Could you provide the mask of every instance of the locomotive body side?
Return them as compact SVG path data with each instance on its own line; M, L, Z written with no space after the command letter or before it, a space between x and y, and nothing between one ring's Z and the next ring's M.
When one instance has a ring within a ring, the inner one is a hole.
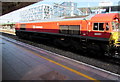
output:
M113 27L113 21L117 20L118 23L118 14L112 13L108 13L110 14L98 14L94 16L89 20L72 20L54 21L48 21L40 22L24 23L20 23L16 24L16 34L18 37L34 39L32 38L41 38L39 37L50 39L55 43L58 45L62 45L64 47L72 47L78 50L80 50L85 51L89 53L88 49L92 50L89 52L94 52L99 51L104 53L105 52L110 50L111 49L111 45L114 45L118 43L119 35L118 37L119 32L115 30L117 26Z

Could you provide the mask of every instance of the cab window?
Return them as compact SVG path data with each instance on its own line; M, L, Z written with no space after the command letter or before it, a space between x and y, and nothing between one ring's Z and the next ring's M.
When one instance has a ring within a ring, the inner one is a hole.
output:
M20 30L26 30L26 24L21 24L20 26Z
M104 23L99 23L99 30L102 31L104 30Z
M105 23L106 31L110 30L109 29L109 24L107 23Z
M93 28L93 30L100 31L104 31L104 23L94 23Z
M92 30L98 30L98 23L94 23L94 29Z
M119 27L120 24L116 22L112 22L112 28L115 32L116 31L118 30L120 26Z

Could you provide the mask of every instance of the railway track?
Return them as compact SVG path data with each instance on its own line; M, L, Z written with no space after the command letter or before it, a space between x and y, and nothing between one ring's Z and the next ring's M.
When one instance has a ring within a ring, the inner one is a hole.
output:
M20 39L14 35L3 33L2 34L2 35L16 40L19 41L35 46L46 50L51 51L55 53L59 54L63 56L65 56L78 61L83 62L96 67L109 71L116 74L120 75L120 70L119 72L120 66L120 58L118 57L113 57L103 56L99 56L99 57L95 55L83 53L83 52L76 51L72 50L71 52L71 49L62 48L54 45L48 40L46 41L43 39L37 40L33 39L35 40Z

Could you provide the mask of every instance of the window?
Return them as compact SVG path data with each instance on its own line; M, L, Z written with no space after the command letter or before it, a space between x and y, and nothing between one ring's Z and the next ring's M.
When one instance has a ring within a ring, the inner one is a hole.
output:
M21 24L20 28L25 28L27 26L25 24Z
M25 24L21 24L20 26L20 30L25 30L26 29L26 25Z
M120 26L120 24L116 22L112 22L112 27L114 31L115 31L119 30Z
M66 25L60 25L60 33L67 34L68 34L68 26Z
M104 23L94 23L94 25L93 30L102 31L104 30Z
M109 29L109 26L107 22L105 25L106 25L106 31L110 30Z
M103 31L104 29L104 23L99 23L99 30Z
M79 35L80 33L80 25L60 25L60 33L67 34Z
M120 29L120 23L118 23L118 29Z
M94 30L98 30L98 23L94 23Z
M69 28L69 34L73 34L78 35L80 34L80 25L70 25Z

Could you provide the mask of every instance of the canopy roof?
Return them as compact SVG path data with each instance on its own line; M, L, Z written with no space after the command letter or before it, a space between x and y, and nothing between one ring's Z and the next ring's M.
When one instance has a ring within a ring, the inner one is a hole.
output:
M0 25L12 25L17 23L0 23Z

